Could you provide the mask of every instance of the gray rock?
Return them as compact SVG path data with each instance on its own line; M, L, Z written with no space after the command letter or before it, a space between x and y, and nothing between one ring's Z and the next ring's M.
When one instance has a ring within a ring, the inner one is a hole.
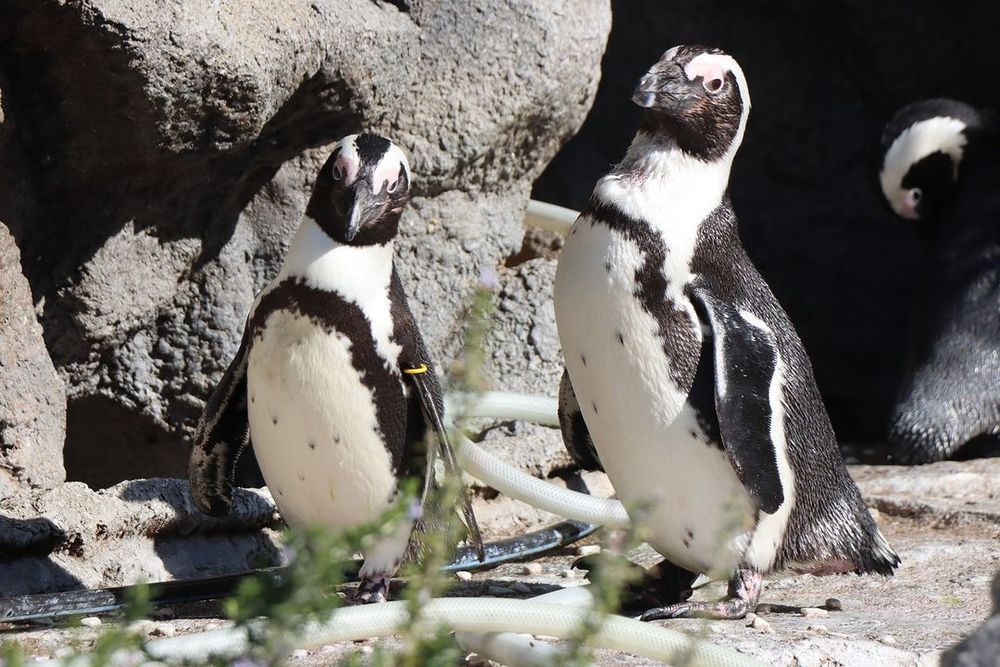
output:
M495 269L520 246L520 221L532 181L582 122L596 90L610 19L609 3L584 0L467 3L456 0L413 3L408 14L388 3L363 0L320 0L310 3L173 3L94 0L73 4L16 0L0 7L0 40L6 45L0 66L19 105L7 114L24 128L37 160L27 165L34 211L22 224L27 277L44 302L45 339L72 398L68 440L74 451L91 452L117 435L167 451L170 475L184 454L177 437L189 434L204 399L233 354L252 296L277 269L328 143L364 127L390 135L411 154L416 200L404 219L399 263L433 351L447 352L470 291L484 268ZM69 477L103 485L112 481L75 467ZM148 468L126 474L157 474Z
M45 347L41 327L36 318L30 288L21 271L20 253L13 237L6 226L0 222L0 343L0 498L11 495L21 486L50 487L65 480L62 452L66 420L65 390Z
M27 492L0 502L0 547L5 555L0 571L0 589L6 595L33 593L89 587L121 586L143 580L152 582L180 578L204 577L279 563L280 557L279 518L267 491L236 490L232 515L215 519L199 512L190 498L186 481L153 479L126 482L102 491L92 491L85 484L69 482L51 490ZM9 540L9 536L30 534L32 539Z
M494 320L487 341L489 360L488 372L492 378L494 388L509 391L537 393L552 397L556 396L563 366L561 351L553 310L552 293L556 262L549 259L532 259L513 268L505 268L500 271L500 286Z

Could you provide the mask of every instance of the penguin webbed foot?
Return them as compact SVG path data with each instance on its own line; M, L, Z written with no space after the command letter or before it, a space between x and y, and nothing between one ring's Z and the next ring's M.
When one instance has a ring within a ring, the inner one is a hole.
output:
M637 612L642 610L686 601L692 594L692 586L698 575L665 560L647 569L630 561L623 556L619 556L633 572L624 587L622 599L622 610L626 612ZM600 568L601 554L578 558L573 564L573 568L586 570L590 579L590 573Z
M740 620L756 608L762 588L763 574L748 568L739 568L729 583L728 598L714 602L684 602L649 609L641 615L640 620L649 621L676 618L706 618L718 620Z
M388 598L391 576L387 574L375 574L371 575L364 575L356 588L347 595L347 604L354 605L378 603L386 602Z

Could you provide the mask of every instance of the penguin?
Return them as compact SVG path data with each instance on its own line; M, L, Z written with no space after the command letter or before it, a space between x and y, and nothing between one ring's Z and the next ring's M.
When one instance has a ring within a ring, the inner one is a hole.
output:
M884 197L895 213L911 225L923 248L925 275L918 288L908 345L908 359L889 426L890 458L904 464L928 463L948 458L972 440L1000 452L996 436L1000 431L1000 125L995 114L952 99L928 99L902 107L886 125L881 142L882 158L879 180Z
M393 244L409 194L411 175L405 153L387 139L373 134L353 134L339 141L320 170L305 213L278 275L257 295L247 319L239 350L207 403L196 432L189 469L192 497L201 511L218 516L230 511L234 465L248 441L283 519L291 526L323 525L340 530L376 521L388 510L404 478L416 478L423 500L432 484L434 451L427 451L423 441L428 431L436 436L446 468L455 472L454 455L443 424L442 392L393 262ZM407 552L417 516L411 517L367 548L353 602L385 601L390 581ZM466 524L482 559L482 542L468 499L463 493Z
M655 586L667 600L643 613L642 620L694 616L738 620L756 607L765 574L782 569L823 575L844 572L892 574L900 561L874 521L845 466L803 345L785 312L743 248L728 191L730 169L745 132L750 106L748 83L737 61L719 49L688 45L669 49L638 83L631 100L643 109L641 125L622 161L598 181L590 199L571 229L559 257L554 288L555 315L566 366L558 409L567 450L580 465L603 469L635 520L648 531L648 543L664 557ZM729 597L714 603L690 603L691 585L700 573L729 579Z

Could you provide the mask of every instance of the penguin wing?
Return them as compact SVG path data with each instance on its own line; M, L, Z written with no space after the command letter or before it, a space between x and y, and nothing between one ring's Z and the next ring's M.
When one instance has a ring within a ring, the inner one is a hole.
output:
M771 437L771 422L774 415L770 397L770 390L779 359L776 342L770 330L754 316L717 297L707 288L695 286L691 290L696 304L700 306L712 331L715 375L715 404L723 445L742 483L764 513L773 514L785 500L778 469L776 446Z
M232 477L238 459L249 440L249 429L247 409L247 381L246 376L251 334L248 320L238 352L209 398L197 427L189 465L189 481L191 494L200 511L213 516L221 516L229 513L232 501Z
M559 388L558 405L558 418L565 448L575 463L581 468L589 471L604 470L585 421L569 377L568 370L564 369Z

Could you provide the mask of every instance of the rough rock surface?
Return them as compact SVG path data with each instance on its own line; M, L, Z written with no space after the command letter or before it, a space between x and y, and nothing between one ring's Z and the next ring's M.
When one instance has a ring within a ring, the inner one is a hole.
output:
M151 479L125 482L102 491L92 491L83 483L66 483L54 489L26 494L0 501L0 596L125 585L141 580L150 582L207 576L278 564L280 544L273 528L281 523L267 490L239 490L234 497L233 513L225 518L211 518L197 510L190 497L186 480Z
M746 246L801 334L838 433L844 441L884 442L905 360L908 312L927 271L911 228L891 215L878 190L876 174L878 141L884 122L902 105L924 97L949 96L992 109L1000 109L1000 88L980 85L1000 75L992 26L1000 19L1000 7L994 5L975 11L958 11L947 3L868 2L853 0L810 3L781 0L763 5L722 0L671 3L668 11L659 0L615 3L613 28L603 62L604 76L592 111L579 134L561 151L534 189L537 198L577 209L585 203L597 178L620 159L637 126L640 110L628 101L639 78L666 49L681 42L719 46L738 58L749 80L753 104L746 138L734 165L731 191ZM982 63L976 76L955 75L954 62Z
M519 247L528 189L564 140L580 126L596 90L610 19L609 3L581 0L469 3L453 0L395 5L367 0L318 0L312 3L228 2L201 4L123 0L47 1L15 0L0 7L0 62L5 114L21 127L31 204L9 220L28 259L25 269L36 298L44 301L45 338L71 398L68 447L77 453L69 478L108 484L88 456L117 435L167 451L117 478L175 474L187 453L176 437L188 433L212 384L232 356L253 294L274 274L302 210L326 144L365 127L391 136L411 154L416 199L404 218L399 264L433 350L447 350L470 291L483 269L494 269Z
M4 224L0 222L0 499L9 496L21 486L49 487L65 480L62 452L66 420L66 402L63 382L57 374L44 344L41 325L37 321L28 283L21 271L20 255L14 238Z

